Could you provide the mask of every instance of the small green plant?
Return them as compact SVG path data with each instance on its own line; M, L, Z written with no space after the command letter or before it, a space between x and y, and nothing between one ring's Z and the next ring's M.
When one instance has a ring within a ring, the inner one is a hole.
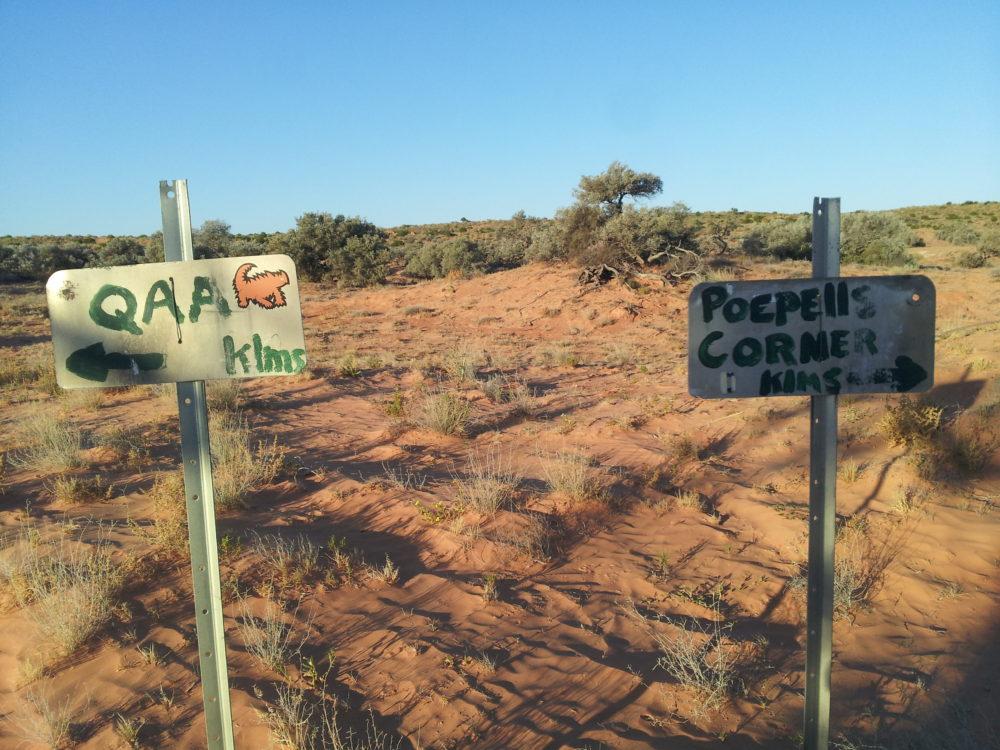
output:
M389 400L385 401L383 407L386 415L393 419L400 420L405 418L407 413L405 397L401 390L396 389L393 393Z
M398 581L399 575L399 569L393 562L387 554L384 561L381 566L367 566L367 572L369 579L386 585L393 585Z
M120 712L115 714L114 728L115 732L124 743L130 748L134 750L139 750L142 746L142 733L146 723L145 719L141 717L128 717Z

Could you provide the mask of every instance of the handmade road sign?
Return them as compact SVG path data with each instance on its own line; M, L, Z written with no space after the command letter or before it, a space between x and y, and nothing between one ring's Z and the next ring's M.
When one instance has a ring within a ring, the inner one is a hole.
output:
M930 279L920 275L725 282L707 282L695 286L689 299L689 392L701 398L739 398L769 396L824 395L928 391L933 383L935 312L935 289Z
M113 387L144 384L296 374L305 367L306 359L297 279L293 261L284 254L59 271L48 278L47 293L56 364L57 383L64 388Z

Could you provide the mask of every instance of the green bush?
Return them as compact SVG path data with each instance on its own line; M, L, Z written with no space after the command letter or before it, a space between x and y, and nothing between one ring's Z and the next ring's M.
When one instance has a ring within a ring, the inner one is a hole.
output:
M776 219L752 226L742 242L743 251L749 255L757 257L772 257L781 260L808 260L811 256L811 221L809 217L799 217L791 220Z
M557 220L537 227L531 235L531 242L525 252L525 262L540 261L552 261L566 258L566 244L564 227Z
M992 230L983 234L976 248L988 257L996 257L1000 256L1000 231Z
M967 268L981 268L987 265L990 257L986 252L977 249L964 252L958 258L957 263L960 267Z
M135 239L124 237L116 237L101 245L96 248L95 257L90 265L101 267L132 265L144 262L146 258L145 247Z
M939 239L957 245L971 245L976 243L980 238L979 232L972 226L964 223L952 222L943 227L936 232Z
M334 217L328 213L305 213L297 219L296 228L284 235L274 235L268 243L268 253L287 253L295 261L298 273L308 280L319 281L332 274L339 284L344 286L377 283L384 279L388 256L384 233L374 225L358 217L346 218L342 215ZM370 238L361 242L355 241L348 250L348 243L352 239ZM351 258L352 252L360 255L357 259Z
M370 286L384 283L387 272L390 254L383 235L380 233L349 237L344 245L331 250L326 260L330 273L337 279L339 286Z
M914 262L907 249L911 244L912 232L903 220L894 214L882 212L870 212L860 211L847 214L842 218L841 235L841 260L846 263L854 263L872 265L899 266L913 265Z
M464 239L454 239L443 242L410 247L406 251L407 260L405 270L407 274L420 278L441 278L455 272L467 277L483 272L486 267L485 255L477 243Z
M597 214L589 207L574 207L566 216L571 225L567 233L569 258L581 265L606 264L616 266L623 264L642 265L665 261L670 250L679 247L694 251L699 248L696 238L697 226L687 206L678 203L666 208L635 208L628 206L610 217Z

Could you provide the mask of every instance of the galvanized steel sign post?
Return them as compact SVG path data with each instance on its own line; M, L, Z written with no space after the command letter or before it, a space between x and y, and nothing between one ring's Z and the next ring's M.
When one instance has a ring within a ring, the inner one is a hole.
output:
M810 472L806 674L804 733L806 750L828 748L834 575L835 507L837 447L837 398L840 394L921 392L932 387L934 366L935 288L924 275L840 278L840 199L815 199L813 207L813 278L698 284L689 297L689 392L704 399L810 395Z
M111 387L176 382L196 617L196 626L208 745L211 750L234 750L216 531L208 416L204 380L297 374L306 364L299 296L294 264L286 255L194 260L189 202L186 180L160 181L165 263L60 271L49 277L47 290L58 384L64 388Z

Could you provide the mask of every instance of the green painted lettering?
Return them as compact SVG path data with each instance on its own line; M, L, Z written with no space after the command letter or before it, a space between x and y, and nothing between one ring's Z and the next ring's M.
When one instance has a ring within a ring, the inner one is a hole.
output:
M142 319L147 326L151 321L154 310L161 307L166 307L178 324L184 322L184 316L177 306L173 296L173 292L168 281L160 279L153 283L147 294Z
M105 283L98 291L92 299L89 308L89 316L98 326L117 331L126 331L135 335L142 335L142 331L136 323L137 301L133 293L124 287ZM104 302L112 297L119 297L124 303L124 310L116 309L112 314L104 309Z
M194 280L194 287L192 293L192 302L189 309L189 317L192 323L198 322L201 312L201 308L207 305L214 305L218 313L223 317L227 317L232 313L225 297L218 289L210 277L196 276Z
M709 348L713 342L723 337L723 332L716 331L708 334L703 340L699 346L698 351L698 358L703 366L714 369L719 367L724 363L728 356L727 354L714 355L709 352Z

